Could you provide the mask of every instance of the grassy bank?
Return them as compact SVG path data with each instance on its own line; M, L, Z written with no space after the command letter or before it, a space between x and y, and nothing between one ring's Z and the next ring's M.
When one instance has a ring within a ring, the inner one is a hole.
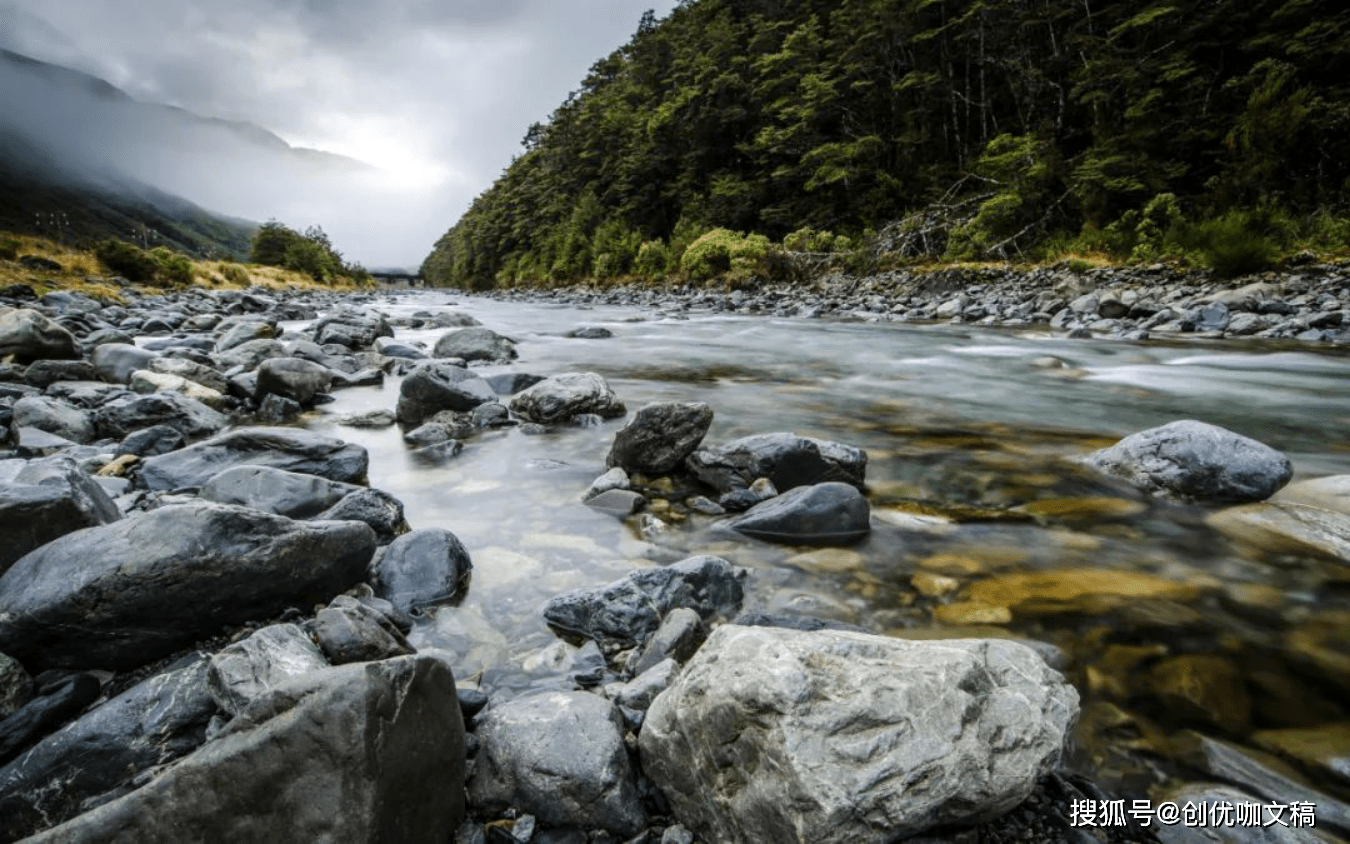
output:
M278 291L293 290L355 290L366 289L351 279L343 278L331 283L318 283L308 274L275 266L212 260L193 260L171 252L166 260L158 260L152 252L122 253L143 264L142 278L130 282L127 271L107 265L108 251L69 245L38 236L0 232L0 287L16 284L28 284L40 295L56 290L78 292L104 301L123 302L127 290L150 294L196 286L212 290L241 289L256 286ZM20 259L28 256L55 262L60 268L25 265Z

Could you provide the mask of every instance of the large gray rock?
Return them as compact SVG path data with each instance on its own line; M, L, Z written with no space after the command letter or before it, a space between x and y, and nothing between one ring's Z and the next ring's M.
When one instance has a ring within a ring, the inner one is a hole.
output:
M867 459L866 451L835 442L798 436L792 433L776 432L743 437L718 447L697 450L686 460L686 467L701 480L723 493L747 487L759 478L768 478L781 493L798 486L837 481L861 487L864 481Z
M313 331L316 343L320 345L334 344L341 345L353 350L369 348L378 337L392 337L394 332L386 319L378 313L349 310L343 310L325 317L316 324Z
M158 353L129 344L115 343L101 344L93 350L91 360L101 379L114 384L127 384L135 371L149 368L153 360L159 357Z
M413 649L391 618L347 595L337 596L331 605L318 611L304 626L331 664L340 665L353 662L379 660L414 653Z
M78 815L84 801L117 789L147 769L170 762L200 746L205 739L206 728L216 709L206 685L208 661L197 653L168 670L146 679L48 736L0 769L0 839L10 841Z
M363 447L300 429L279 427L255 427L230 431L179 450L149 458L142 463L141 481L149 490L169 490L200 486L213 476L228 468L243 465L258 465L315 475L330 480L348 483L364 483L368 467L368 454Z
M249 318L235 321L228 325L222 324L220 334L214 345L216 351L225 352L251 341L261 339L275 339L277 333L274 325L264 320L253 318Z
M480 327L471 327L449 332L437 340L434 349L434 355L439 358L459 358L467 362L482 361L504 363L515 359L517 355L513 341L489 329Z
M709 406L700 402L658 402L641 407L635 415L616 435L607 459L607 466L620 467L630 472L665 473L676 469L701 443L713 419L713 412Z
M404 534L388 545L376 564L373 577L376 594L390 601L397 608L405 612L415 607L451 598L466 583L472 568L470 556L456 536L446 529L427 528Z
M870 510L867 500L857 488L846 483L828 482L794 488L783 494L753 506L742 515L728 521L727 526L745 535L771 542L800 545L840 546L854 543L866 536L870 529Z
M37 311L29 309L0 309L0 359L13 355L19 361L25 363L41 359L72 359L80 357L80 347L74 336L66 329Z
M100 485L78 467L71 458L55 457L30 462L15 475L12 481L0 484L0 534L6 539L0 545L0 575L27 553L59 537L80 529L114 522L121 518L120 512Z
M217 503L242 506L295 519L301 519L315 516L339 502L343 497L361 488L355 485L332 481L315 475L288 471L265 466L246 465L233 467L213 476L204 483L198 493L200 498Z
M543 612L548 623L565 632L601 641L637 645L644 643L658 627L666 614L679 606L693 609L704 620L732 617L739 609L744 595L738 570L727 561L714 556L695 556L670 565L639 569L625 577L600 588L578 590L558 596L547 602Z
M161 657L225 626L270 616L290 606L325 600L362 580L375 548L375 533L362 522L298 522L244 508L202 502L164 508L60 537L21 558L0 579L0 649L32 667L130 668Z
M166 425L175 429L188 440L200 439L221 432L229 423L228 417L197 400L172 393L154 393L147 395L129 396L114 400L98 408L93 415L100 436L119 440L136 431L159 425Z
M20 399L13 405L11 427L16 432L22 428L32 428L52 434L77 443L87 443L93 440L96 434L94 422L89 413L51 397L43 396L29 396Z
M201 385L209 389L223 394L228 392L228 383L223 374L216 370L199 362L180 358L159 357L151 361L149 367L150 371L162 374L174 375Z
M1096 452L1084 459L1086 463L1106 473L1122 478L1137 487L1158 496L1217 501L1255 501L1267 498L1287 483L1292 475L1292 464L1283 454L1259 442L1220 427L1192 420L1182 420L1127 436L1113 446Z
M895 841L935 826L972 823L998 816L1027 798L1040 777L1054 768L1078 712L1078 694L1029 647L1004 640L909 641L842 631L811 632L730 625L716 629L678 678L650 707L639 739L643 769L671 801L675 816L704 840L724 842L799 841L823 842Z
M594 372L564 373L552 376L516 394L509 403L509 410L528 421L543 424L565 423L583 414L594 414L604 418L614 418L624 415L626 408L603 378Z
M623 836L632 836L646 825L623 737L624 728L619 712L611 702L586 692L543 692L493 706L475 722L480 748L468 792L471 804L491 812L516 807L548 825L605 829Z
M276 624L261 628L245 638L222 649L210 658L208 685L212 699L221 710L231 716L241 713L252 701L263 696L270 690L289 681L328 667L328 663L319 647L295 624Z
M257 369L257 380L254 399L260 401L268 394L275 394L295 401L304 406L312 406L317 395L330 389L333 380L331 371L325 366L304 359L280 357L263 361Z
M256 370L265 360L288 356L285 344L277 340L263 339L256 339L241 344L225 352L215 354L213 358L221 370L229 370L237 367L245 371Z
M317 671L273 689L232 720L224 733L130 793L35 837L33 842L177 842L187 840L252 841L340 841L344 842L449 841L463 819L464 737L452 673L441 661L428 657L408 657Z
M330 508L314 517L318 520L340 521L351 520L364 522L374 530L379 544L386 545L411 529L405 518L403 503L382 489L363 488L352 492Z
M400 396L397 408L397 417L400 422L416 425L438 412L445 410L468 411L484 403L495 401L497 395L486 382L463 367L443 362L429 361L417 365L405 378L400 387Z

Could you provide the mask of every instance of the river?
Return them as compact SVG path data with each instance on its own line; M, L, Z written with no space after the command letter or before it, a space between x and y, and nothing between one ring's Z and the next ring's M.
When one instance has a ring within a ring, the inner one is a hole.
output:
M1218 341L1127 342L1107 339L1073 340L1044 331L737 316L711 312L522 304L468 296L452 306L518 341L519 361L480 368L481 373L593 371L604 376L631 411L654 400L703 401L715 410L709 444L759 432L792 431L865 448L874 528L869 538L847 549L786 548L728 535L709 517L686 513L677 498L657 511L670 528L646 541L633 526L584 506L580 496L599 473L620 420L531 436L513 428L478 435L457 458L435 467L416 463L397 428L369 430L337 425L339 415L395 407L399 382L344 390L305 423L370 450L370 484L401 498L413 527L447 527L463 541L475 563L471 584L459 603L429 611L413 632L414 645L452 652L458 677L490 689L565 686L576 648L559 641L542 622L541 605L559 592L607 583L635 567L711 552L748 568L746 609L823 616L891 636L993 635L1031 637L1055 644L1084 702L1078 763L1109 783L1143 785L1159 779L1148 731L1190 727L1240 740L1263 729L1317 726L1348 717L1343 689L1326 681L1325 669L1350 634L1343 621L1350 606L1350 566L1343 561L1230 542L1207 523L1208 508L1151 501L1077 466L1072 459L1136 431L1187 417L1224 426L1284 451L1295 465L1295 480L1350 472L1350 355ZM377 306L394 318L449 307L451 294L428 292L382 300ZM1011 611L967 600L979 581L996 581ZM581 325L609 328L613 338L589 341L564 336ZM431 344L448 329L398 330L398 338ZM1212 700L1222 712L1191 711L1188 702Z

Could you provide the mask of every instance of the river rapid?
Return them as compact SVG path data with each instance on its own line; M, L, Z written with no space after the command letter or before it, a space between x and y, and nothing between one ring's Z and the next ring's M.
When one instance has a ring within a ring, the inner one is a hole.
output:
M1207 521L1220 508L1153 501L1073 461L1130 433L1180 419L1200 419L1257 439L1289 455L1297 480L1350 472L1350 355L1335 351L1244 342L1071 339L1052 331L740 316L701 310L559 306L418 291L374 303L397 323L419 311L456 310L517 341L518 361L474 368L478 373L593 371L605 377L631 412L655 400L705 401L715 413L707 444L770 431L791 431L864 448L873 530L866 540L845 549L794 548L763 543L719 530L718 519L689 512L678 482L648 510L668 526L658 535L585 506L581 495L600 473L620 420L529 435L515 428L479 433L456 458L436 466L417 463L396 427L375 430L343 426L339 416L396 406L400 379L340 391L303 424L369 449L369 483L402 499L413 527L446 527L459 537L474 559L471 585L456 604L427 610L410 636L414 646L451 652L458 677L492 692L569 686L583 655L545 627L540 608L559 592L604 584L635 568L710 552L747 568L746 610L825 617L885 635L910 637L1003 636L1041 640L1084 699L1074 763L1107 785L1138 791L1177 776L1165 738L1185 728L1255 746L1265 730L1323 727L1347 719L1345 647L1350 641L1350 564L1275 544L1233 542ZM432 345L447 329L397 329L398 339ZM614 337L589 341L564 336L583 325L609 328Z

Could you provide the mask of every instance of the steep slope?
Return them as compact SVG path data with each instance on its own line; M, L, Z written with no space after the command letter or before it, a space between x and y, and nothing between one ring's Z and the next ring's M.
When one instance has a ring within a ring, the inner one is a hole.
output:
M525 137L525 151L439 242L423 268L433 283L478 286L630 272L642 243L659 239L668 261L703 231L719 226L780 238L803 226L855 235L924 208L935 221L937 252L969 257L1022 255L1048 239L1103 231L1162 194L1175 194L1181 211L1199 218L1235 208L1309 213L1318 208L1344 209L1350 195L1350 11L1332 0L1256 0L1236 4L1189 0L850 0L690 0L659 22L648 16L630 43L595 64L579 90ZM1128 217L1123 225L1135 238L1140 220Z

